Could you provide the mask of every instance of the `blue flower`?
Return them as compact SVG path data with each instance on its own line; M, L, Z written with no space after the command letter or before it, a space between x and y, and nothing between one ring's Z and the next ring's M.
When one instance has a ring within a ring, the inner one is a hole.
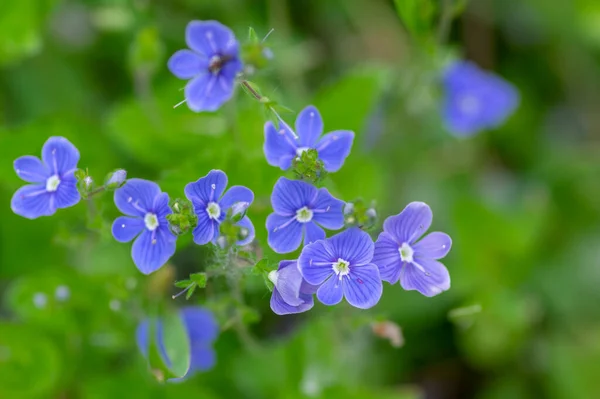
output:
M328 239L320 240L305 247L298 260L298 267L303 277L307 283L320 286L317 291L317 297L323 304L331 306L339 303L344 296L349 304L357 308L366 309L375 305L379 300L382 294L382 284L378 268L372 261L374 246L372 239L367 233L357 228L351 228Z
M325 232L319 225L332 230L336 230L342 228L344 224L344 217L342 213L344 202L335 198L324 188L319 189L305 182L291 180L282 177L275 184L271 198L274 213L270 214L265 222L268 233L268 244L276 253L287 253L296 250L300 245L304 236L304 245L325 238Z
M186 43L190 49L180 50L171 56L168 62L168 68L177 78L189 80L185 88L185 98L190 109L196 112L217 110L221 105L232 97L236 75L242 70L243 65L239 57L239 44L231 30L217 21L191 21L186 27Z
M49 216L54 214L57 209L70 207L78 203L81 198L77 188L77 180L74 175L80 155L76 147L65 138L61 137L50 137L45 143L42 150L42 160L34 156L22 156L14 161L14 168L18 176L23 180L32 184L24 186L17 190L11 199L11 208L13 212L26 218L33 219L42 216Z
M180 317L181 315L189 339L190 347L190 366L186 375L181 378L171 379L171 381L176 381L190 376L196 372L206 371L214 367L216 360L216 355L212 345L218 336L219 328L213 314L208 310L198 307L185 307L180 310ZM136 340L139 349L145 357L148 357L149 341L150 320L146 319L139 324L136 331ZM161 320L155 321L156 342L159 350L163 358L165 365L170 366L171 362L167 354L163 338L163 330Z
M443 104L443 117L446 127L454 134L458 136L469 136L483 130L498 127L515 111L519 102L519 94L513 85L500 77L489 72L483 70L473 63L465 61L458 61L449 66L443 74L443 82L445 89Z
M325 169L329 172L336 172L341 168L346 158L350 153L354 137L354 132L345 130L333 131L321 137L323 130L323 123L319 111L313 106L308 106L300 112L295 123L297 138L288 125L280 121L278 131L272 122L266 122L265 127L265 141L263 149L268 163L273 166L277 166L284 170L289 169L293 159L309 149L316 149Z
M209 242L216 242L220 232L220 225L227 215L229 208L234 207L233 213L239 212L248 207L253 201L254 195L251 190L243 186L233 186L223 195L228 182L226 174L219 170L212 170L205 176L193 183L187 184L184 191L186 196L192 203L194 211L198 218L198 223L193 232L194 242L199 245L203 245ZM253 242L255 234L254 226L248 217L244 216L236 225L242 228L241 232L244 238L235 244L242 246Z
M285 259L279 263L278 269L270 272L268 277L274 284L273 292L271 298L270 305L273 312L279 315L301 313L309 310L314 306L313 295L319 288L308 283L303 278L298 268L298 264L297 260L290 261Z
M132 257L135 264L142 273L149 274L161 268L176 251L176 237L170 230L166 217L173 212L169 206L169 197L167 193L162 192L156 183L141 179L129 179L123 186L115 190L114 199L117 208L127 216L118 217L114 222L112 228L112 233L115 239L120 242L128 242L136 238L132 247Z
M452 243L451 239L447 234L439 232L432 232L418 242L417 241L431 225L432 219L432 212L429 206L422 202L411 202L400 214L386 218L384 225L384 231L379 236L375 244L375 250L373 261L379 268L382 280L393 284L399 281L404 290L417 290L425 296L434 296L450 288L450 276L445 266L436 260L443 258L450 250Z

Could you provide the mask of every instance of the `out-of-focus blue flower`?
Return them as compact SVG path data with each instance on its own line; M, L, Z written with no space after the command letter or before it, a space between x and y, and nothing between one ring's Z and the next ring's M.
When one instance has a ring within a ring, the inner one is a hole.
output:
M343 130L330 132L321 137L323 130L323 122L319 111L313 106L306 106L298 116L295 124L297 139L288 125L280 121L278 130L272 122L266 122L265 127L265 142L263 148L268 163L273 166L277 166L284 170L290 169L293 158L300 156L307 149L315 149L328 172L336 172L341 168L346 158L350 153L354 137L354 132Z
M382 280L394 284L399 280L402 287L406 290L417 290L424 295L430 297L438 294L450 288L450 276L445 266L436 260L443 258L450 250L452 243L451 239L447 234L439 232L432 232L418 242L417 241L430 227L432 220L432 212L429 206L422 202L411 202L400 214L386 218L384 225L384 231L379 236L375 244L375 250L373 261L379 268Z
M286 260L279 262L278 269L270 272L268 277L274 285L273 292L271 298L270 305L273 312L279 315L301 313L309 310L314 306L313 294L317 292L318 287L311 285L304 280L298 268L298 264L297 260L290 261Z
M180 315L183 321L189 339L190 349L190 366L186 375L181 378L172 379L169 381L176 381L189 377L194 373L208 370L214 367L217 358L212 346L218 335L219 328L213 314L208 310L198 307L185 307L180 310ZM139 324L136 331L136 339L138 347L144 356L148 357L150 324L151 320L146 319ZM155 321L156 343L166 366L170 366L171 362L166 352L163 335L163 328L160 319Z
M299 270L307 283L320 286L317 291L317 297L324 305L334 305L338 303L345 297L349 304L357 308L366 309L375 305L379 300L382 294L382 283L379 270L372 262L374 247L371 237L365 232L357 228L351 228L328 239L320 240L305 247L300 256L298 262Z
M64 137L50 137L45 143L42 149L42 160L34 156L22 156L14 161L14 168L18 176L23 180L31 184L22 187L16 191L11 200L11 208L13 212L26 218L33 219L42 216L49 216L54 214L57 209L70 207L78 203L81 198L77 188L77 180L74 175L80 155L76 147Z
M270 214L265 222L268 233L268 244L276 253L287 253L296 250L300 245L304 236L304 245L325 238L325 232L320 226L333 230L341 229L344 224L344 217L342 213L344 202L335 198L324 188L319 189L305 182L291 180L281 177L275 185L270 199L275 213Z
M446 127L454 134L458 136L469 136L486 129L494 128L502 124L517 108L519 101L519 94L515 87L501 77L481 69L474 63L466 61L459 61L450 65L445 71L443 77L443 83L445 91L443 103L443 117Z
M192 183L187 184L184 191L187 198L191 201L198 219L197 225L193 231L194 242L199 245L203 245L209 242L216 242L220 232L220 225L227 215L229 208L234 207L233 213L240 212L240 208L247 208L253 201L254 195L251 190L243 186L232 186L223 194L227 186L228 180L226 174L220 170L212 170L207 175ZM248 217L245 216L235 224L240 226L243 239L235 243L241 246L249 244L253 241L255 234L254 226Z
M217 110L222 104L230 99L233 93L236 74L242 70L243 65L239 57L239 44L231 30L217 21L191 21L186 27L186 43L191 50L186 49L177 51L168 61L168 68L175 76L181 79L189 80L185 88L185 99L190 109L196 112Z
M149 274L162 267L175 252L176 248L176 236L170 231L167 216L172 213L169 203L169 197L167 193L162 192L156 183L141 179L129 179L124 185L116 190L114 196L114 201L118 209L127 216L118 217L114 222L112 228L112 233L115 239L120 242L128 242L136 238L132 247L132 257L135 264L142 273Z

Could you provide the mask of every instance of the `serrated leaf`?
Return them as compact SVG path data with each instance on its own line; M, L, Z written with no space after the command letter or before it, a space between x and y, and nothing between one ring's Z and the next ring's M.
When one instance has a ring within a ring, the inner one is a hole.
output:
M176 281L174 285L179 288L186 288L193 282L190 280L182 280L180 281Z
M199 272L201 273L196 273L190 274L190 277L192 281L196 283L199 288L203 288L206 286L207 278L207 274L203 272Z

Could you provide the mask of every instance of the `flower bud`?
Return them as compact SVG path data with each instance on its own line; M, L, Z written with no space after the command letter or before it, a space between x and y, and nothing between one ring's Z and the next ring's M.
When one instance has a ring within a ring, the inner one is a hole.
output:
M127 176L127 172L123 169L117 169L107 176L107 180L106 178L105 183L107 189L116 189L120 187L125 183Z

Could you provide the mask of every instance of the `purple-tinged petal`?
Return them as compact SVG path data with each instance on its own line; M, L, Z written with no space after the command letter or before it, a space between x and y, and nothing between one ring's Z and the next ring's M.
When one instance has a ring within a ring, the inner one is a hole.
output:
M244 202L250 204L254 201L254 193L249 188L242 186L232 186L225 193L219 202L220 207L223 212L225 212L232 206L236 203L240 202Z
M313 285L303 280L300 290L300 297L306 300L306 298L312 298L312 295L316 293L319 287L319 285Z
M77 168L77 164L80 158L80 155L78 149L64 137L50 137L45 143L42 149L42 159L52 175L57 174L61 177L66 173Z
M284 300L276 288L274 288L271 298L270 302L270 306L273 312L278 315L295 314L305 312L311 309L314 305L314 301L312 296L303 295L303 302L297 306L293 306L285 302Z
M113 223L112 228L112 234L115 239L119 242L125 243L131 241L145 229L145 225L143 219L139 218L135 218L122 216L117 218Z
M241 232L244 237L243 239L236 242L237 246L244 246L250 244L254 240L255 236L255 229L251 221L248 216L244 216L240 221L235 224L243 229Z
M159 226L156 230L152 231L144 229L140 236L135 240L132 249L132 258L137 268L144 274L149 274L157 270L167 262L175 252L176 248L176 238L169 230L167 226Z
M268 233L268 244L276 253L286 253L294 251L300 246L302 239L302 225L290 216L283 216L273 213L268 216L266 222L266 226Z
M181 316L186 327L191 344L193 345L197 343L209 343L213 341L217 338L219 331L219 327L213 313L203 308L192 306L181 308Z
M374 248L374 253L372 261L379 269L380 275L382 280L394 284L399 280L402 264L402 263L399 251L399 245L389 233L382 232L375 243Z
M237 55L239 46L232 31L227 27L216 21L208 20L210 21L191 21L186 28L186 43L192 50L205 55L209 58L215 54L233 56Z
M317 297L321 303L330 306L340 303L343 297L343 283L337 276L333 275L318 288L317 293Z
M296 133L299 137L301 147L305 147L314 148L323 131L323 122L320 114L316 107L311 105L304 108L297 117L295 125Z
M51 175L50 172L40 159L34 156L23 156L14 160L14 168L17 175L23 180L30 183L45 183L47 179Z
M242 71L243 67L243 64L239 58L233 58L224 63L218 74L227 81L233 83L238 73Z
M373 256L374 248L374 244L369 234L357 228L350 228L334 236L327 240L331 248L331 251L334 256L334 261L340 258L346 261L350 262L350 266L363 265L371 263Z
M446 256L451 249L452 241L450 237L446 234L441 232L432 232L426 236L420 241L413 245L414 255L416 257L430 259L440 259Z
M450 288L450 277L448 271L444 265L436 260L422 259L415 258L414 262L408 263L402 269L400 277L401 286L406 290L417 290L422 294L429 297L434 296Z
M217 202L221 196L227 185L228 180L226 174L220 170L211 170L207 175L199 179L195 182L186 184L184 191L186 196L190 201L195 198L200 200L205 206L210 202ZM197 215L201 210L196 210ZM203 208L202 211L206 211Z
M281 215L292 216L296 216L296 212L300 209L313 203L317 197L318 191L315 187L308 183L300 181L286 179L288 178L281 177L275 184L271 197L271 201L274 211Z
M187 83L184 90L185 99L188 106L193 112L211 111L216 111L224 103L232 97L233 91L233 81L224 76L217 74L208 73L199 75L194 78Z
M333 197L325 187L318 190L318 194L315 201L310 206L313 211L313 221L328 229L335 230L342 228L344 225L344 216L342 211L344 206L344 202Z
M114 194L114 201L117 208L124 214L132 216L139 216L143 217L148 211L152 209L156 196L160 194L160 188L156 183L146 180L133 178L126 181L124 185L116 190Z
M304 242L304 246L309 244L326 238L326 235L324 230L316 224L312 222L303 223L305 231Z
M321 285L328 277L334 273L332 265L338 258L333 254L329 245L328 240L321 240L304 247L298 261L298 267L302 275L306 282L312 285Z
M206 244L210 242L218 236L219 232L219 226L217 222L209 217L205 209L200 209L196 208L195 211L198 218L197 225L192 232L193 237L193 241L198 245L202 245Z
M174 53L170 58L167 65L169 70L179 79L190 79L202 73L209 74L209 60L206 56L200 55L192 51L186 49L184 50L180 50Z
M186 376L190 375L194 372L199 372L208 370L214 367L216 363L216 352L212 348L202 345L192 345L191 350L190 367Z
M162 192L155 197L153 204L150 210L157 215L159 219L165 219L167 215L173 213L169 205L169 196L166 192Z
M43 216L48 216L52 215L56 212L55 199L55 194L47 192L45 184L39 184L37 185L27 185L20 188L16 191L11 200L11 209L16 214L29 219L34 219Z
M55 205L57 209L67 208L76 205L80 201L81 197L79 192L77 188L77 182L74 178L61 181L55 193Z
M382 283L377 266L373 264L369 264L364 266L352 267L349 274L343 277L343 289L344 295L349 304L357 308L364 309L370 308L377 304L381 297L383 288Z
M286 170L290 168L292 160L297 154L296 153L298 146L296 140L288 126L284 122L279 121L279 131L271 121L265 124L264 130L265 140L263 148L268 165L280 167L282 170Z
M322 137L317 144L316 148L320 158L323 162L325 170L329 172L337 172L342 166L346 158L350 153L354 138L354 133L351 131L344 131L340 130L329 133Z
M291 306L298 306L304 302L304 300L300 298L300 290L303 282L303 278L299 270L295 261L282 261L279 265L278 270L274 273L276 277L274 281L275 288L276 288L284 301Z
M384 222L384 231L389 234L397 241L400 246L403 243L412 244L428 230L431 224L433 215L429 206L423 202L410 202L400 214L388 217Z

